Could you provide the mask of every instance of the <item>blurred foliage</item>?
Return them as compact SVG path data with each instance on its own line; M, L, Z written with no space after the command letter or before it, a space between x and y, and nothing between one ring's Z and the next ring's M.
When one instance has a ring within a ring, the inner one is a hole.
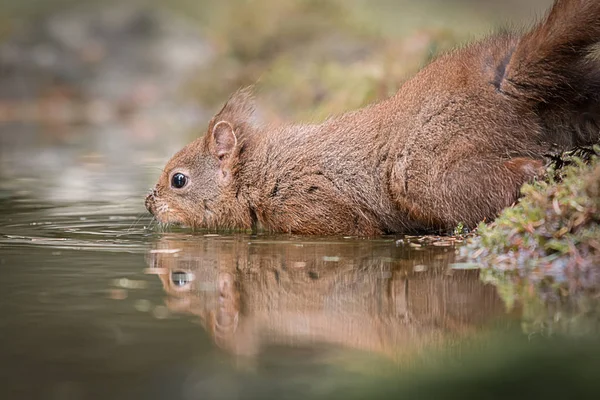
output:
M494 346L479 343L479 349L475 346L456 357L452 357L436 366L416 368L412 371L404 371L385 381L381 381L356 390L327 398L359 399L366 398L389 399L470 399L474 398L495 399L557 399L566 398L589 399L596 398L600 385L595 373L600 366L600 344L596 339L577 340L555 339L544 339L534 340L516 336L511 339L506 337L493 339Z
M168 3L170 8L196 18L217 50L217 55L211 64L194 79L187 88L187 94L216 110L236 89L256 83L259 101L268 117L310 121L341 113L393 95L402 83L438 54L448 50L476 35L492 31L494 26L503 25L507 18L531 17L531 11L535 6L542 10L551 0L508 1L504 4L489 0L418 0L243 0L199 3L193 0L176 0Z
M214 18L207 22L206 31L217 49L218 55L206 71L200 74L188 88L188 93L200 99L203 103L218 107L234 90L257 82L261 100L269 106L274 115L304 119L323 118L332 113L339 113L393 94L404 79L415 72L436 52L451 48L457 42L452 32L440 28L417 32L407 38L391 40L379 31L376 21L368 21L361 18L353 2L337 0L291 0L275 2L271 0L254 0L242 2L224 2L210 10Z
M211 62L201 68L189 84L183 84L184 95L215 111L236 89L256 83L260 102L269 117L306 120L321 119L392 95L402 83L436 55L477 34L492 30L494 20L497 24L503 18L530 17L533 7L543 8L550 0L509 1L502 5L490 0L417 1L411 0L230 0L216 2L207 0L123 0L120 4L178 14L197 25L216 54ZM32 23L51 13L63 13L74 8L111 6L102 0L24 0L20 1L0 0L0 41L21 21Z

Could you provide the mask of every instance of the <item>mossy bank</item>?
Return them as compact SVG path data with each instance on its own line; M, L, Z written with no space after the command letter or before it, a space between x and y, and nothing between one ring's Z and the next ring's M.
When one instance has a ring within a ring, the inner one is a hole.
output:
M473 265L481 267L481 279L497 286L508 307L518 305L524 307L523 314L524 329L528 332L550 334L567 331L581 333L598 330L598 320L585 318L598 308L597 288L600 283L600 176L599 145L595 147L586 157L571 154L557 159L548 170L547 179L523 187L523 198L515 206L508 208L491 224L481 224L478 229L478 235L460 250L462 258ZM545 309L546 313L540 317L539 309ZM528 315L537 315L532 320Z

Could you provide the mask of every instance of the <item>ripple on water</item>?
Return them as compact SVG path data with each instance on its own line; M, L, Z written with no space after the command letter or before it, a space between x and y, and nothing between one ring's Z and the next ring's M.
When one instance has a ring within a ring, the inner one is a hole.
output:
M26 199L10 199L2 201L0 209L0 247L30 246L77 250L81 249L99 251L144 253L147 249L147 241L156 234L147 228L155 223L151 217L136 204L121 205L105 203L63 204L49 204Z

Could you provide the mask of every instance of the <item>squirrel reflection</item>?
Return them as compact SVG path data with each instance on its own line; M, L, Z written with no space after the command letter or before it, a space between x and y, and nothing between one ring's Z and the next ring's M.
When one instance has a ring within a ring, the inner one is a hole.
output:
M477 330L492 318L502 315L504 308L493 287L484 285L478 280L478 271L452 271L448 267L454 256L454 248L433 248L422 251L396 246L393 241L350 241L328 242L306 239L278 239L271 241L243 236L184 239L169 235L157 243L149 258L150 272L159 275L168 296L166 303L171 311L196 315L219 347L237 355L252 355L271 345L299 346L317 344L330 344L383 354L395 358L404 353L456 339Z

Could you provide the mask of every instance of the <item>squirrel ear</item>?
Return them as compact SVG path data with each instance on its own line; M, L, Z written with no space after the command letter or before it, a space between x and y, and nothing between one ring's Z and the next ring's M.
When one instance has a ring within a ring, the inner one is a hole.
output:
M212 147L216 156L221 160L225 159L231 155L237 144L237 139L232 125L226 121L218 121L213 128L211 134Z

